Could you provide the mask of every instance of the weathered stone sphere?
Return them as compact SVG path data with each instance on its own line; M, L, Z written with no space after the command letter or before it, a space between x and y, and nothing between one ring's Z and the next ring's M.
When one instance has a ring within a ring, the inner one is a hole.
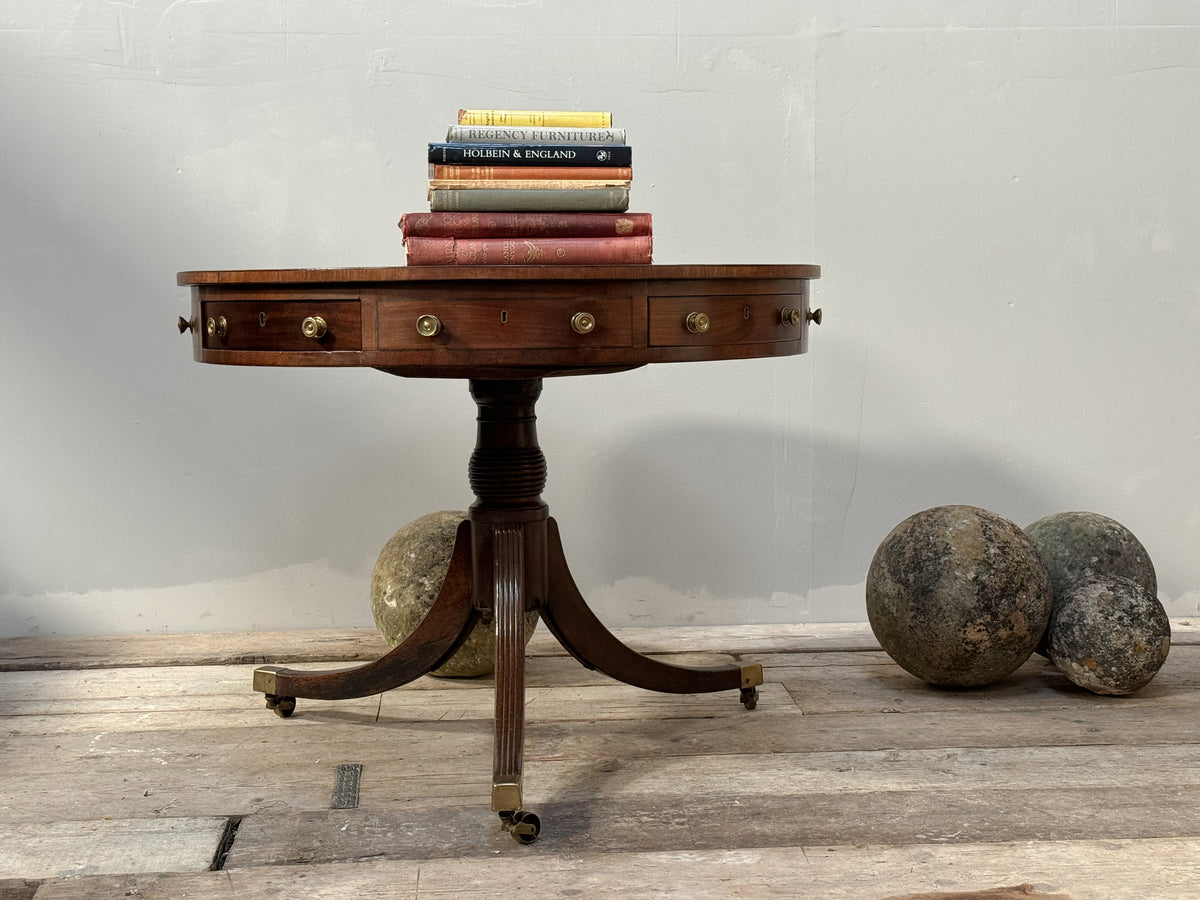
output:
M956 687L981 686L1000 680L1021 666L1032 654L1047 625L1051 607L1050 581L1045 565L1029 537L1018 526L992 512L972 506L958 505L931 508L907 518L889 533L877 549L869 569L866 585L867 611L872 630L885 651L906 671L932 684Z
M1086 578L1069 587L1062 596L1055 599L1047 634L1048 655L1056 667L1074 683L1097 694L1122 695L1139 690L1153 678L1167 658L1170 647L1170 626L1168 617L1160 601L1140 583L1131 579L1109 575Z
M1141 585L1151 597L1157 597L1156 573L1148 553L1134 534L1117 521L1094 512L1072 511L1053 514L1042 518L1027 526L1025 530L1037 547L1049 570L1055 604L1078 582L1088 578L1113 576L1129 579ZM1038 646L1038 652L1047 655L1046 637Z
M390 646L396 646L413 632L434 604L449 568L458 525L468 516L465 511L442 511L424 515L401 528L384 546L375 564L370 587L372 610L377 629ZM489 674L494 671L495 634L492 626L480 623L453 656L430 674L445 677L469 677ZM537 612L526 613L525 628L527 642L532 635L538 620Z

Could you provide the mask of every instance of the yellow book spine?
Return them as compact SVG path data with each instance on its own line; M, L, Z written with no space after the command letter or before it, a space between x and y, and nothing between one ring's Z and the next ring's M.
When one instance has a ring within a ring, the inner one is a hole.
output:
M608 128L612 127L612 112L592 111L540 111L518 110L477 110L459 109L458 114L458 124L477 126L572 127L591 127Z

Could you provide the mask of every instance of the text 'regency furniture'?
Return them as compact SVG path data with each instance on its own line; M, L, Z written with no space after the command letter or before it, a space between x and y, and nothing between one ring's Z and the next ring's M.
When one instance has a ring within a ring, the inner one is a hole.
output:
M808 285L820 268L806 265L677 265L673 266L406 267L306 270L191 271L178 274L178 284L191 287L191 316L179 319L180 332L191 331L195 359L204 363L262 366L360 366L408 377L466 378L478 409L477 441L467 472L476 500L458 533L448 574L430 613L410 636L374 663L318 673L264 665L255 671L254 686L278 714L290 716L297 698L340 699L376 694L417 678L446 662L480 620L493 622L496 634L495 727L492 806L518 841L533 841L541 826L535 814L522 810L524 704L525 612L536 610L555 638L582 664L633 686L681 694L737 689L746 708L754 708L762 678L761 665L687 667L660 662L633 651L611 634L589 609L569 573L555 522L541 498L547 467L537 441L535 407L545 377L615 372L655 363L790 356L806 352L809 321L820 324L820 310L810 311Z

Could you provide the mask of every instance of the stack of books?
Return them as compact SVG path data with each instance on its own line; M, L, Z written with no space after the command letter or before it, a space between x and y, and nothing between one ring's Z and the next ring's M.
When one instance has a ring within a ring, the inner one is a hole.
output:
M485 110L459 110L457 122L449 128L445 141L428 144L430 213L404 213L400 221L408 265L530 265L647 264L651 262L652 226L650 213L627 213L632 179L632 155L624 129L612 128L612 113Z

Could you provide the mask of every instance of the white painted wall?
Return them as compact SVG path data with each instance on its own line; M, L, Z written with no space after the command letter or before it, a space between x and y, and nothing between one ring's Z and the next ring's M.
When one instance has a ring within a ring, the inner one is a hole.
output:
M398 216L424 207L424 150L460 107L611 108L637 148L634 208L655 214L656 262L817 262L825 269L814 296L827 315L807 358L655 367L604 377L548 380L539 411L552 503L579 583L610 625L862 620L864 575L877 542L906 515L943 502L982 505L1023 524L1056 510L1093 509L1125 522L1151 551L1169 612L1194 616L1200 606L1200 253L1200 5L1181 2L846 2L646 2L315 0L5 0L0 18L0 635L150 632L370 625L367 583L375 555L395 529L426 511L469 504L464 468L474 440L473 406L462 383L395 379L377 372L245 369L195 365L173 322L188 302L173 280L177 269L399 264Z

